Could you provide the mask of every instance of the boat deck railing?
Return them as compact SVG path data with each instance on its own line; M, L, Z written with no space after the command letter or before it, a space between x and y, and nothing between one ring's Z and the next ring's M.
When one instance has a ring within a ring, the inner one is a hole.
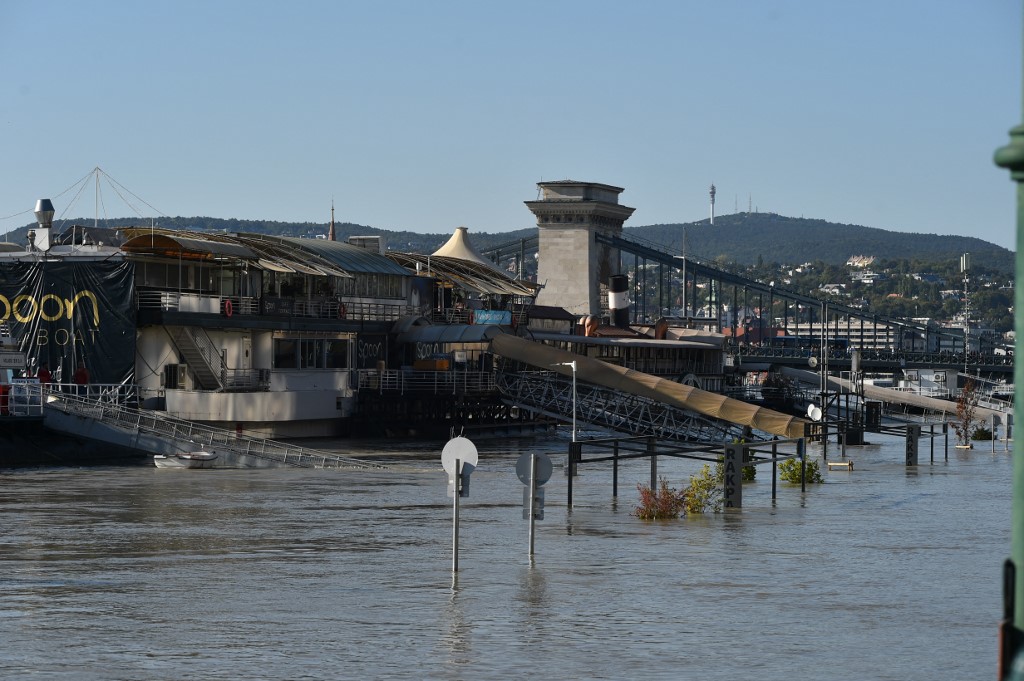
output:
M156 289L139 289L136 294L138 309L143 310L161 310L167 312L200 313L222 316L258 317L269 318L281 317L365 321L395 321L405 316L424 313L422 308L395 301L380 301L354 300L333 296L290 297L223 295L171 291Z
M360 391L367 390L372 392L389 393L475 394L488 394L496 391L495 374L490 371L449 370L437 371L393 370L371 370L358 371L358 387Z

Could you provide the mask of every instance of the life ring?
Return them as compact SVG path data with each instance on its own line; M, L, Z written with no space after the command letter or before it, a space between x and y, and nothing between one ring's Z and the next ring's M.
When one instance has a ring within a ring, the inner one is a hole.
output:
M345 304L341 302L338 309L338 319L345 319L347 314L347 310Z
M225 316L230 318L233 314L233 302L229 299L225 299L223 303L223 311Z

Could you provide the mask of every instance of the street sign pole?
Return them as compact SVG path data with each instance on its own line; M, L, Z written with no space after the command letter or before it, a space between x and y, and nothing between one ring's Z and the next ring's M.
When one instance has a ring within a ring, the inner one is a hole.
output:
M460 483L461 461L457 458L454 465L455 471L454 481L455 491L453 505L453 561L452 566L453 572L458 572L459 536L459 518L460 496L459 489Z
M445 446L441 456L443 468L448 475L448 494L453 497L453 555L452 566L453 572L458 572L460 497L469 493L469 477L478 462L478 453L474 444L466 438L460 436L451 439Z
M523 490L523 519L529 520L529 544L528 553L532 561L535 545L535 520L544 520L544 493L543 486L550 478L553 469L550 458L546 454L524 453L517 460L516 469L517 477L525 486Z
M530 467L530 480L529 487L530 491L529 508L529 556L532 558L534 554L535 540L535 508L536 486L536 468L537 458L536 454L531 454Z

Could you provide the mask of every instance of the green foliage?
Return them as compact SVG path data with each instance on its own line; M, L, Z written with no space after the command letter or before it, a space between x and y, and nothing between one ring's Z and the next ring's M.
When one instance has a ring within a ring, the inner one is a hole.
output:
M697 475L690 475L690 484L684 492L684 509L686 513L691 514L705 513L709 511L717 513L721 511L722 505L722 486L724 478L724 470L721 476L716 472L712 472L710 464L705 464Z
M752 465L742 466L741 473L741 482L753 482L756 478L756 466ZM724 457L720 456L716 468L715 473L719 484L724 484Z
M640 496L639 502L634 511L634 515L640 519L651 520L678 518L685 505L685 491L681 492L668 486L668 481L661 477L659 489L654 489L641 483L637 485Z
M907 272L923 271L914 264L929 262L947 262L956 268L963 253L971 253L973 261L1005 274L1014 273L1014 252L975 237L911 233L847 224L831 223L823 220L788 217L772 213L742 212L717 216L713 227L705 220L686 225L687 253L709 258L723 256L732 262L753 266L761 257L763 262L797 263L820 261L829 264L842 266L852 255L883 255L897 253L909 260ZM662 224L626 228L625 233L681 251L683 224Z
M801 483L801 463L800 459L795 457L784 461L778 464L778 469L780 478L785 481L798 484ZM807 459L806 462L806 483L823 483L824 481L818 460Z
M989 428L984 426L980 426L974 429L972 436L972 440L983 441L991 441L993 438L993 431Z
M697 474L690 476L690 484L682 491L669 487L667 480L663 478L659 479L659 487L655 489L641 483L637 486L640 496L639 501L634 510L634 515L640 519L651 520L677 518L683 513L690 514L702 514L708 512L720 512L722 508L722 486L723 478L709 464L705 464Z

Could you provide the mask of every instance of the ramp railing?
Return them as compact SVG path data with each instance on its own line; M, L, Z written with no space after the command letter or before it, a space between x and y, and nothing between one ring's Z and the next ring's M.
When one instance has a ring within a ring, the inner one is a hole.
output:
M185 451L202 447L211 447L222 451L290 466L310 468L335 468L386 469L385 465L314 449L301 447L273 440L249 437L231 431L167 416L158 412L137 409L114 403L99 401L83 396L60 394L49 394L44 409L52 409L93 419L124 430L158 435L174 442Z

